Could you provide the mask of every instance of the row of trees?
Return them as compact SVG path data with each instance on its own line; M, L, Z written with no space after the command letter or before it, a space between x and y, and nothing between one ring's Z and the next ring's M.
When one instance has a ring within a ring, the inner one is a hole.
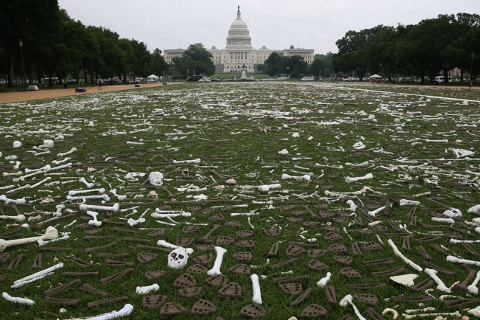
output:
M274 52L268 58L265 62L263 68L265 73L271 76L281 75L285 75L291 78L298 79L306 75L312 75L320 77L330 77L334 72L332 62L333 58L333 54L329 53L325 55L315 55L314 61L309 65L304 61L303 57L298 56L286 57Z
M431 82L440 72L447 80L449 71L459 67L462 81L466 72L474 79L480 70L480 16L476 14L459 13L455 15L440 15L434 19L423 20L415 25L401 25L394 27L380 25L373 28L359 31L348 31L343 38L337 41L338 53L333 56L333 65L336 71L348 73L354 72L361 81L367 73L373 74L378 73L386 76L390 79L397 74L404 76L418 76L423 83L428 78Z
M30 83L34 80L40 81L45 77L49 78L49 86L53 86L52 79L57 76L61 81L70 77L78 81L80 77L93 83L99 78L119 78L126 82L128 75L146 77L152 72L161 75L168 69L160 50L156 49L150 54L145 44L136 40L120 38L118 34L106 28L85 25L70 18L65 10L61 10L58 5L58 0L17 0L13 1L0 1L0 21L2 21L2 32L0 32L0 74L6 74L9 86L14 86L16 78L28 79Z

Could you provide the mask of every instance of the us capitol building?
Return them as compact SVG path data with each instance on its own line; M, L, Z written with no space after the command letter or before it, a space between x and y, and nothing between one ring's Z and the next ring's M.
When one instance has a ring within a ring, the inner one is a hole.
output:
M249 73L253 73L257 72L256 65L264 63L267 58L274 52L286 57L298 56L303 57L304 61L311 65L314 59L314 49L294 48L293 44L289 49L277 50L268 49L265 45L260 49L252 49L250 32L246 23L242 20L240 9L238 6L237 17L231 25L229 30L225 49L218 49L214 46L208 50L213 56L213 60L215 67L215 73L239 73L244 70ZM166 63L171 64L174 57L182 57L186 49L164 49L164 56Z

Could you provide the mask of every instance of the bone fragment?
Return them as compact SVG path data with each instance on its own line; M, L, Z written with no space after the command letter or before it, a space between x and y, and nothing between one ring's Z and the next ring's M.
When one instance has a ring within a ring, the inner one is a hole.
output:
M84 204L80 204L79 208L83 211L92 210L97 210L110 211L117 212L119 208L119 204L117 203L113 204L115 205L109 207L109 206L90 205Z
M263 192L267 192L271 190L272 189L277 189L281 188L281 184L271 184L269 185L262 185L258 187L258 190Z
M65 157L63 156L68 155L78 150L74 147L72 147L70 151L63 153L59 153L58 152L57 157Z
M480 267L480 261L475 261L473 260L461 259L450 255L446 257L446 261L456 263L462 264L473 265ZM452 238L451 240L453 240Z
M443 282L437 275L438 271L433 269L425 268L424 272L428 274L437 284L437 289L443 292L450 293L451 293L451 291Z
M52 272L58 269L63 268L63 263L60 263L53 266L35 273L23 278L14 281L14 285L11 286L11 288L17 288L22 286L27 283L38 280L46 276L47 275L54 273Z
M175 249L181 247L167 242L163 240L159 240L158 242L157 240L157 245L160 246L173 249ZM194 252L192 248L185 248L185 251L190 255Z
M4 201L6 203L23 204L27 203L26 202L25 198L17 199L10 199L5 196L6 195L0 195L0 201Z
M101 194L105 193L105 189L103 188L99 188L97 189L79 190L72 190L68 192L68 195L73 196L75 196L81 194L97 192Z
M117 311L113 311L109 313L104 314L93 317L85 318L77 318L71 320L109 320L122 317L127 317L131 314L133 310L133 306L130 304L126 304L121 310Z
M192 214L188 212L180 211L167 211L161 210L157 208L154 213L151 214L152 217L157 218L166 218L185 217L191 217Z
M91 188L95 185L92 183L87 182L85 178L83 177L79 179L79 182L83 183L88 187L86 188Z
M474 294L478 294L478 286L477 288L478 283L480 280L480 271L478 271L474 280L471 285L470 284L467 288L470 293Z
M104 201L109 201L110 199L110 197L109 196L105 194L100 194L102 195L89 195L77 196L73 196L67 195L66 199L70 201L83 200L93 200L100 199Z
M391 308L385 308L382 313L382 315L384 315L388 313L392 314L393 319L396 319L398 316L398 312L395 310Z
M416 264L412 261L404 256L398 249L394 242L390 239L388 241L389 244L392 248L395 254L400 257L403 261L409 265L414 269L420 272L423 271L423 268Z
M173 163L176 164L184 164L193 163L197 164L201 162L201 159L197 158L196 159L188 160L182 160L176 161L178 160L173 160Z
M405 275L394 276L390 277L391 280L397 283L401 284L405 286L410 287L414 286L414 280L419 276L415 274L403 274Z
M252 283L253 291L253 295L252 302L257 304L260 305L262 304L262 299L260 286L259 282L259 278L257 274L253 274L250 276Z
M55 217L59 217L62 216L62 211L65 207L65 205L61 204L57 205L56 204L56 209L57 209L55 213L53 213L54 218Z
M6 300L10 302L21 304L30 305L34 305L35 303L36 302L32 300L27 298L15 297L10 296L7 292L3 292L2 295L2 297Z
M351 294L349 294L345 296L339 303L340 306L345 307L349 305L351 305L355 313L359 320L365 320L367 319L363 317L353 302L353 298Z
M282 174L282 180L293 179L293 180L302 181L310 181L311 179L310 175L294 176L293 176L286 174Z
M320 288L324 288L329 281L331 277L331 273L329 272L328 271L326 276L327 277L325 277L321 279L317 282L317 286L322 287Z
M91 225L97 226L97 227L102 225L102 222L97 220L98 212L90 211L86 211L86 214L92 217L94 219L88 221L88 224Z
M418 201L410 200L406 199L402 199L399 201L399 205L401 206L405 206L409 205L414 206L419 206L421 203Z
M9 220L15 220L13 221L21 222L25 220L26 219L24 215L18 215L14 216L6 215L0 215L0 219Z
M155 284L148 286L142 286L144 287L138 286L136 288L136 293L139 294L147 294L151 292L154 292L159 290L159 285L155 283Z
M359 181L373 179L373 174L371 173L369 173L364 176L358 177L351 177L347 176L345 179L346 184L347 183L350 183Z

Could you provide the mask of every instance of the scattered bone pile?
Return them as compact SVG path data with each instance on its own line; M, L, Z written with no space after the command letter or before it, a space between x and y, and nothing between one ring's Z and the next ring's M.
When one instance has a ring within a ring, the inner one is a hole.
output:
M0 280L3 290L0 305L6 318L18 318L18 313L37 319L109 319L118 318L147 319L159 317L235 319L240 317L274 319L317 318L340 319L448 319L480 317L478 290L480 279L480 166L479 149L480 102L469 93L440 89L384 89L308 83L228 83L224 84L156 88L6 105L0 108L2 141L0 147L3 179L0 186Z

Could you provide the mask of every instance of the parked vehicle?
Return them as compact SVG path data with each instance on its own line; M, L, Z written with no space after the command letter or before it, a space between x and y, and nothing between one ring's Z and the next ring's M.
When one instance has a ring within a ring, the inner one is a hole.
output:
M412 83L412 81L410 77L400 77L398 81L398 83L404 84L408 84Z
M314 77L312 76L306 76L300 79L302 80L299 81L314 81Z
M434 80L434 83L437 84L443 83L445 82L444 80L444 76L436 76ZM451 80L451 77L448 77L448 82L451 82L452 78Z
M197 75L194 75L187 77L186 81L198 81L204 78L202 77L204 76Z

